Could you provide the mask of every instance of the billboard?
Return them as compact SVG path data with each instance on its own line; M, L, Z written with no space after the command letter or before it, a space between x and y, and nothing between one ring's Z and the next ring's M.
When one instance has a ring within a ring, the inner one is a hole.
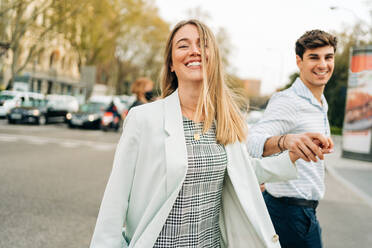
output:
M372 81L372 46L368 46L362 47L353 48L351 54L346 103L345 115L343 129L343 157L363 160L372 161Z

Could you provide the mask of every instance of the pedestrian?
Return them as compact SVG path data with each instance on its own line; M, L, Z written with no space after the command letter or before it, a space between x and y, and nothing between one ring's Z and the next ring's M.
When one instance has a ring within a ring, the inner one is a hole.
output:
M141 77L134 81L131 87L131 92L136 95L136 99L134 103L130 106L128 110L129 110L133 107L147 103L152 100L153 96L153 88L154 84L153 81L147 78L143 77Z
M287 180L296 177L296 169L293 163L298 157L293 153L285 152L279 156L262 159L253 159L249 157L245 147L246 133L246 125L226 86L220 55L214 36L207 26L196 20L178 22L171 32L165 47L165 61L162 74L162 99L131 109L125 122L123 133L116 151L113 168L104 195L90 247L233 247L280 247L279 243L263 200L259 187L259 182L268 181Z
M323 93L324 89L334 70L334 59L337 43L336 37L321 30L313 30L307 32L298 39L295 46L297 65L300 71L299 76L289 89L277 93L272 96L266 109L263 118L250 129L247 145L250 155L257 158L264 157L287 150L295 153L302 158L296 161L299 178L285 182L265 183L266 190L263 195L276 231L279 235L281 246L285 248L293 247L310 248L322 247L321 230L316 215L316 209L318 202L324 195L325 188L324 181L325 172L323 156L319 147L313 144L313 140L316 138L314 132L322 134L329 140L330 145L329 150L333 149L333 143L330 137L330 130L327 115L328 105Z

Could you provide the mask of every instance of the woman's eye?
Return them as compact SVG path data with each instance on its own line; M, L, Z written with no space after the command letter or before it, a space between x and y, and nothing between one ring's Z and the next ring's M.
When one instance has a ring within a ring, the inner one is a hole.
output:
M187 48L187 46L186 45L183 45L179 46L179 48Z

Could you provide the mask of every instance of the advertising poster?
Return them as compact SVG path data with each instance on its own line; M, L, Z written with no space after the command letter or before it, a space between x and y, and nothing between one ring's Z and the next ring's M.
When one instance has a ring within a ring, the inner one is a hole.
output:
M343 132L343 148L344 154L347 152L363 154L367 160L372 159L371 142L372 144L372 46L368 46L363 48L354 48L351 56L349 76L344 123Z

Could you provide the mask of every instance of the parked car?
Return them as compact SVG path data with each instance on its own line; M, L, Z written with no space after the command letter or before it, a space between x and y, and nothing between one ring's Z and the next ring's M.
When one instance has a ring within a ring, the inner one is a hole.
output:
M94 128L99 129L100 127L101 121L106 108L108 107L108 104L101 102L88 102L88 103L81 105L78 112L72 113L67 113L66 117L68 125L71 128L77 127L86 128Z
M36 99L31 98L31 99L21 101L20 105L11 109L8 113L7 116L9 125L10 124L23 123L46 124L46 121L47 122L44 114L46 111L46 100Z
M61 122L65 122L66 118L67 110L63 109L63 107L58 107L55 101L51 100L39 99L30 98L27 100L23 100L20 105L11 109L7 116L9 124L22 123L31 123L43 125L48 123Z
M64 110L68 112L77 112L79 108L79 102L77 98L73 96L69 95L63 95L53 94L49 94L51 95L46 95L46 99L48 100L48 107L51 107L55 109Z
M7 90L0 92L0 117L4 118L5 117L9 114L10 110L15 107L20 106L22 101L27 101L31 99L40 99L38 100L44 99L44 95L39 93L33 92L12 91L8 91Z

